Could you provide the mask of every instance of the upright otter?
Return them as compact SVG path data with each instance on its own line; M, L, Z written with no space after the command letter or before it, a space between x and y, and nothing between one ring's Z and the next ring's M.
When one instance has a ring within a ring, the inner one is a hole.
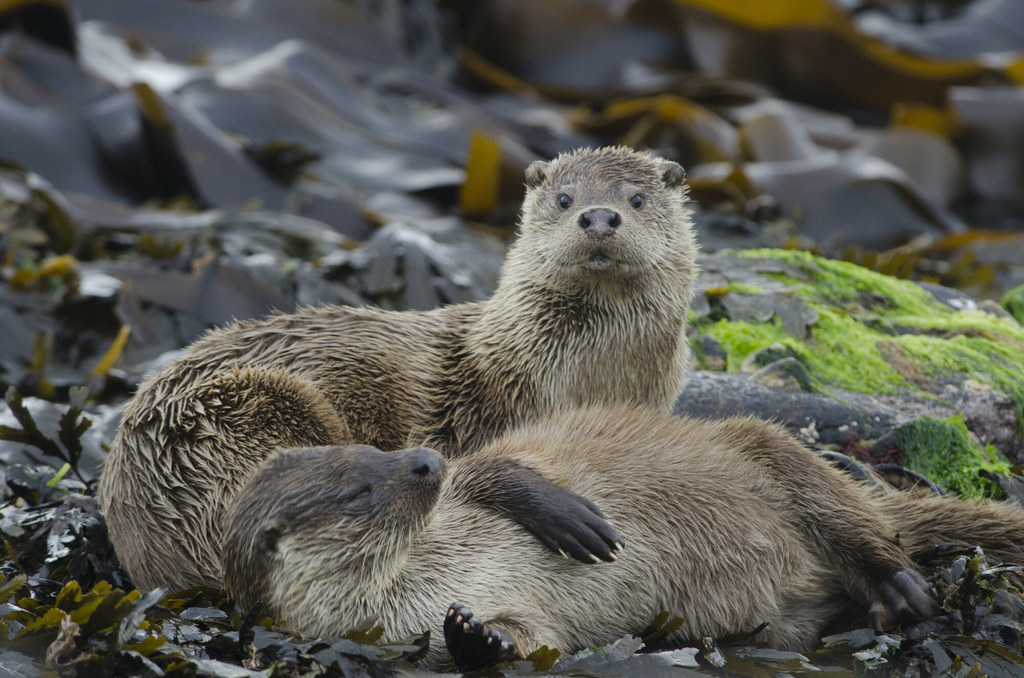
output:
M637 634L663 609L686 620L675 638L717 636L754 629L767 622L754 641L777 648L805 650L816 644L830 619L852 601L871 611L876 626L887 626L897 618L929 615L933 606L903 547L919 549L938 541L980 542L993 557L1024 562L1024 512L1004 506L984 506L947 498L880 497L809 452L777 426L751 419L701 421L620 407L594 407L552 416L506 433L475 454L444 463L428 449L383 454L362 446L288 450L269 459L236 496L228 514L222 561L227 589L246 608L259 600L291 626L313 635L335 635L374 615L392 640L431 630L430 665L447 666L444 637L461 668L473 668L547 645L569 652L608 643L626 634ZM595 499L631 544L615 563L587 567L548 554L511 522L480 511L469 498L493 481L491 469L512 459L573 491ZM849 550L862 553L867 578L847 562ZM451 601L462 601L477 614L455 606L442 634L442 618Z
M510 251L495 293L489 300L418 313L335 307L318 308L214 330L143 385L125 410L97 491L118 556L139 587L218 585L221 515L238 487L276 447L362 443L385 449L428 443L452 458L474 449L511 426L564 405L595 403L642 403L668 412L689 365L685 323L695 272L695 247L680 165L621 147L579 151L528 167L520 237ZM503 511L530 527L545 543L580 558L612 558L618 534L596 516L594 506L509 466L490 492L479 491L478 501Z

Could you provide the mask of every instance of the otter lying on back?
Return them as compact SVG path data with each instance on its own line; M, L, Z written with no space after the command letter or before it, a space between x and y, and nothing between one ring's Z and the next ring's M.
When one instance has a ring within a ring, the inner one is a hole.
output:
M513 425L565 405L593 403L641 403L669 412L686 373L689 351L684 328L695 272L695 247L680 165L621 147L579 151L528 167L520 238L511 249L491 299L424 312L325 307L214 330L143 385L126 408L97 490L117 554L139 588L220 585L218 558L225 506L245 480L276 447L361 443L387 449L428 443L452 458L474 449ZM511 466L491 489L480 488L476 500L525 524L546 544L583 560L611 559L619 537L592 505Z
M473 455L444 463L428 449L385 454L363 446L288 450L269 459L236 496L228 516L222 561L227 589L244 608L260 600L295 629L314 635L336 635L375 615L391 641L431 630L430 665L450 665L443 637L462 669L482 666L547 645L569 652L610 643L626 634L638 635L662 609L686 621L674 639L724 635L768 625L753 640L780 649L805 650L816 644L829 621L852 601L868 610L876 627L932 613L932 602L906 553L943 541L979 542L993 557L1024 561L1024 512L1001 506L983 506L945 498L879 497L812 454L776 426L752 419L700 421L627 408L589 408L558 415L512 430ZM478 509L470 499L513 460L598 503L631 544L614 563L588 567L548 553L513 523ZM454 607L443 634L442 621L452 600L469 607Z

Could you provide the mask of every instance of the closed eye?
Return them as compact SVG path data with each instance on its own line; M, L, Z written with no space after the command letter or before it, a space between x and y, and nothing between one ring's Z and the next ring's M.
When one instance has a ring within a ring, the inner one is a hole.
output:
M363 500L369 497L372 491L372 485L366 484L355 489L341 497L341 501L344 503L350 503Z

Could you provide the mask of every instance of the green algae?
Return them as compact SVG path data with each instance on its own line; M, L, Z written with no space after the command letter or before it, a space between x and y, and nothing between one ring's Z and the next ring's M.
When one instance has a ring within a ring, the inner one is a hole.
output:
M1024 283L1008 291L1001 302L1003 307L1015 318L1018 323L1024 324Z
M1018 346L986 338L959 335L947 338L922 335L905 335L900 338L900 345L921 364L927 366L933 374L948 375L960 373L987 384L1019 401L1024 400L1024 349Z
M881 393L896 393L905 380L883 359L875 343L875 336L852 320L834 317L834 313L825 312L814 326L814 341L807 343L786 334L778 317L765 324L748 323L721 320L700 329L715 339L725 349L727 371L738 372L746 357L777 345L785 346L807 368L816 382L860 392Z
M789 283L802 289L799 293L807 298L825 303L867 308L881 314L906 312L910 315L916 315L925 310L948 309L921 287L903 280L876 273L852 263L821 258L805 252L791 250L754 249L734 252L738 258L755 259L760 258L775 259L788 263L800 271L800 277L779 273L766 274L771 278Z
M928 291L913 283L879 274L850 263L823 259L803 252L780 250L751 250L734 253L737 258L750 259L751 269L762 277L787 285L786 295L794 295L819 313L807 341L787 335L778 316L765 323L736 322L722 317L721 311L695 321L697 330L714 338L725 349L727 370L738 371L747 357L777 343L787 347L809 370L820 391L835 387L868 394L909 392L932 398L944 384L972 378L1014 398L1020 408L1024 400L1024 328L1012 320L975 310L958 311L935 300ZM743 284L746 293L757 285Z
M903 454L904 465L920 473L948 492L971 498L986 498L1001 494L995 482L977 473L981 470L1005 474L1011 474L1009 463L1002 453L991 445L981 446L972 439L961 416L941 420L925 417L904 424L895 430L897 444Z
M737 282L730 282L727 288L729 292L745 293L750 294L760 294L764 292L764 288L752 284Z
M724 319L702 324L701 330L716 340L726 353L726 370L733 372L739 371L742 360L756 351L775 344L780 343L793 349L798 355L802 354L803 348L802 343L788 336L783 329L781 321L777 318L767 323L755 323L735 322Z

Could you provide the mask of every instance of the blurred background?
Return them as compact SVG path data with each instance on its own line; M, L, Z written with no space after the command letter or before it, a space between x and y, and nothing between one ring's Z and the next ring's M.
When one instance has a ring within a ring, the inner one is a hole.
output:
M525 165L578 146L620 143L653 150L687 167L703 251L764 246L806 249L902 277L954 286L977 297L997 299L1024 280L1024 4L1018 0L301 0L21 0L0 2L0 280L0 381L43 398L102 374L107 381L93 396L113 403L128 395L140 374L214 324L315 303L375 304L390 308L423 308L484 297L490 292L517 217Z

